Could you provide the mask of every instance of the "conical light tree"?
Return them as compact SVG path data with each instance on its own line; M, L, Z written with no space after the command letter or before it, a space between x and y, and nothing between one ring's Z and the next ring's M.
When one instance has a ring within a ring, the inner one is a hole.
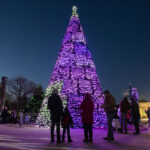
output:
M84 35L78 16L77 12L77 7L73 5L73 10L72 14L66 33L64 37L58 57L54 69L50 78L49 85L46 91L46 96L42 104L42 106L36 122L39 126L40 125L48 126L50 122L50 116L49 111L47 108L48 97L51 95L53 88L57 88L65 106L66 102L67 103L72 116L75 128L82 127L81 120L81 113L79 109L78 109L83 99L85 93L89 93L92 97L93 102L95 107L94 116L94 127L102 127L106 126L106 115L103 109L99 108L104 101L104 98L102 93L102 89L96 72L96 68L94 63L90 52L87 45L87 41Z

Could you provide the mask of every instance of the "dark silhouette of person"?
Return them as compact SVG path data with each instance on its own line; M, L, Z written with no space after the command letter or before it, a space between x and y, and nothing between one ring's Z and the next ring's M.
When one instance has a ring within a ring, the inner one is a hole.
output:
M54 139L54 130L56 124L57 130L57 143L61 142L60 141L60 123L63 111L62 101L59 95L58 96L58 92L57 89L53 89L52 95L48 98L48 109L50 109L50 113L51 117L50 115L51 123L51 142L52 142L56 141Z
M12 123L16 124L14 123L16 123L16 118L17 116L15 108L11 113L11 119Z
M112 96L108 90L104 91L105 98L104 100L104 104L100 107L105 109L103 110L106 112L107 118L107 122L108 128L107 137L103 138L105 140L110 141L114 141L113 129L112 125L112 121L114 116L115 110L115 100L113 96Z
M5 105L3 112L2 113L2 117L3 123L7 123L8 121L9 114L8 111L7 107Z
M82 117L82 121L84 130L84 139L83 141L87 143L88 142L93 142L93 132L92 130L93 118L94 104L92 100L90 95L88 94L90 93L86 93L82 102L79 108L80 109L82 110L82 115L81 113Z
M125 134L127 134L127 114L131 107L129 102L126 96L121 102L120 105L121 119L121 133L123 133L123 124L125 129Z
M132 112L133 121L135 128L136 132L133 133L135 134L140 134L139 126L140 116L139 107L138 103L133 99L135 98L131 98L131 114Z
M70 134L70 127L72 123L73 123L72 118L69 111L68 107L66 107L63 113L62 118L62 125L63 129L62 142L66 141L65 140L65 135L67 129L68 142L72 142L72 140Z
M150 107L148 107L147 111L144 112L147 114L149 126L150 126Z

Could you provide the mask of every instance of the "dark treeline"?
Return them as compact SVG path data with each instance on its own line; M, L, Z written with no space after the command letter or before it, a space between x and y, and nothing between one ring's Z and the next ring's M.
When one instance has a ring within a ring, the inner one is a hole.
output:
M11 115L11 112L15 110L18 116L21 111L25 113L37 114L39 112L44 96L44 91L41 85L39 84L34 83L34 82L27 79L27 78L20 76L16 76L18 77L15 77L8 79L6 87L5 105L4 105L7 109L9 114Z

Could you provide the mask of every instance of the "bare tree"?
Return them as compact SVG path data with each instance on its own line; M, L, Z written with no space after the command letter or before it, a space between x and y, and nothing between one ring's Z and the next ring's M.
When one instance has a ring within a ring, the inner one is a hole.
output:
M24 109L26 104L27 104L28 99L34 91L37 85L34 82L30 81L27 79L21 76L17 76L19 77L12 78L8 80L7 89L7 94L8 94L10 99L9 100L14 103L14 107L19 110L20 109Z

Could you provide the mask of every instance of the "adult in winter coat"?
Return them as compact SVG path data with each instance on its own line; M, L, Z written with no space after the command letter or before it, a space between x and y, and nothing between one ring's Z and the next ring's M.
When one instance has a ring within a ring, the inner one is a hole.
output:
M84 138L86 138L82 141L86 142L90 141L91 143L93 140L93 132L92 130L93 118L94 104L89 94L90 93L86 93L84 98L79 108L80 109L82 110L82 115L81 113L82 117L82 120L81 120L83 124L84 132ZM89 136L89 140L88 138Z
M104 110L107 116L107 122L108 128L107 137L103 138L105 140L110 141L114 141L113 131L112 122L114 116L115 108L115 100L113 96L112 96L108 90L107 89L104 93L105 96L104 103L101 107L105 109Z
M133 121L135 128L136 132L133 134L140 134L139 125L140 118L139 105L138 104L134 99L133 97L131 100L131 111L133 119Z
M123 133L123 124L125 129L125 134L127 134L127 114L131 107L129 102L126 96L121 102L120 105L121 119L121 133Z
M51 142L54 142L54 128L56 124L57 130L57 141L59 144L60 140L60 124L61 118L63 111L62 101L59 95L58 96L58 92L57 89L54 89L51 96L48 99L48 109L50 109L51 121Z

